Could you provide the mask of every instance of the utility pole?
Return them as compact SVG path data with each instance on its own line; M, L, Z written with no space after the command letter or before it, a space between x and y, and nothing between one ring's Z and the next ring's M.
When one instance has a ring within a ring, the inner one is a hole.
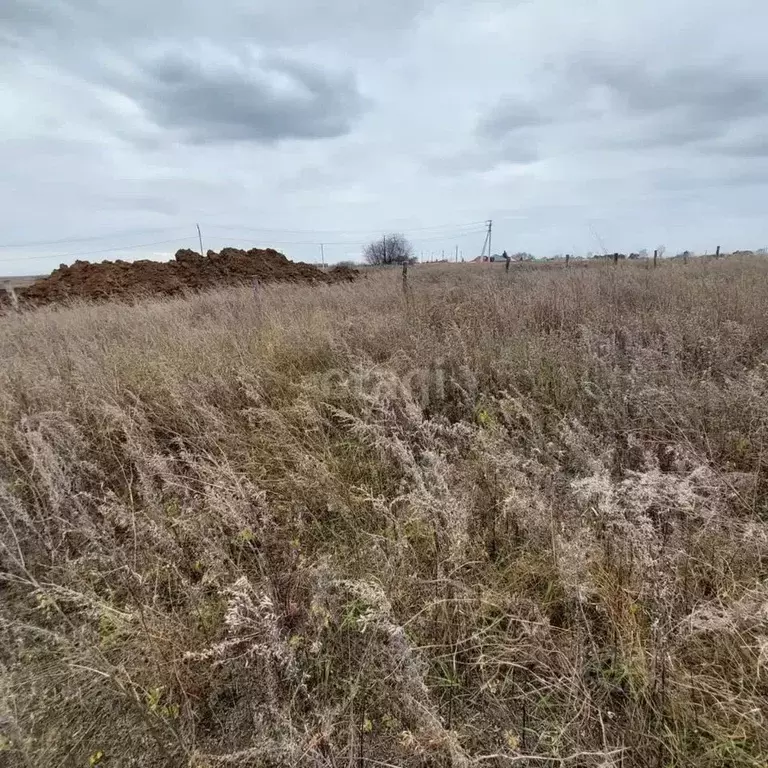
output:
M324 250L324 244L320 244L321 255L321 259L323 270L325 269Z
M459 259L459 249L458 245L456 245L455 250L455 263L458 263Z
M384 265L388 264L387 257L387 242L386 235L384 235L383 238L383 263Z
M488 260L489 262L492 254L492 220L489 220L486 222L487 226L487 230L485 239L481 253L480 258L481 262L485 259L485 255L486 244L488 248Z
M201 256L205 256L205 252L203 248L203 244L202 239L200 225L196 224L199 239Z
M609 255L604 242L592 224L590 222L589 226L592 233L595 238L599 244L602 251L604 257L607 257Z

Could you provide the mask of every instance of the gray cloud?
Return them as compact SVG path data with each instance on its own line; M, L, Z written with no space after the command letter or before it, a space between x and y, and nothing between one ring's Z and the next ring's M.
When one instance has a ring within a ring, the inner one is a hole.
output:
M614 109L638 115L678 112L691 121L708 121L725 122L768 112L768 95L764 86L764 75L743 70L727 61L702 64L685 63L663 67L640 61L630 63L622 60L584 56L577 60L570 69L572 80L587 88L603 87L607 89Z
M545 105L538 105L510 96L505 96L499 102L480 118L478 125L478 132L480 136L492 139L497 139L509 133L520 129L541 126L551 122L555 119L555 115L551 114Z
M563 138L577 136L588 145L617 150L698 145L722 137L735 125L758 116L768 116L768 92L763 86L763 73L730 66L727 61L694 65L685 63L662 67L641 61L579 53L559 66L544 68L536 74L538 102L523 94L506 94L479 118L476 131L480 139L501 140L526 128L537 127L543 130L560 126ZM595 126L591 136L580 136L584 126L591 123Z
M470 150L447 152L431 155L424 160L424 167L431 173L448 176L459 174L480 174L504 166L526 166L536 162L541 156L531 136L514 135L502 142L479 146Z
M0 39L17 40L37 30L53 28L57 14L56 5L42 2L38 0L5 0L3 9L3 13L0 17Z
M753 134L747 137L735 138L727 138L712 145L711 149L723 155L736 158L757 159L768 158L768 137L765 124L761 126L755 126ZM763 173L762 179L768 179L768 174Z
M768 175L768 152L764 157L757 162L751 160L748 164L732 163L725 168L720 168L715 165L703 166L694 168L686 167L672 167L655 174L654 183L655 188L663 191L691 193L693 191L704 189L721 190L727 188L738 188L756 186L765 186Z
M250 0L225 0L221 3L210 3L197 0L135 0L128 2L97 0L3 0L3 12L0 18L0 39L39 40L47 36L60 48L69 43L79 47L106 42L112 44L151 37L167 37L242 40L275 46L342 40L353 47L357 44L374 49L381 40L391 50L399 36L398 32L408 28L438 0L393 0L383 3L378 0L336 0L326 3L317 3L306 0L282 0L278 3L255 3Z
M282 139L304 139L337 137L347 134L367 104L349 73L335 74L285 57L255 55L249 52L236 55L221 50L197 52L175 48L144 59L132 69L112 81L112 85L137 104L152 124L174 132L182 140L197 144L237 141L273 142Z
M597 142L602 148L616 151L627 150L651 150L669 148L704 147L706 142L721 136L726 127L719 123L703 121L693 121L679 114L659 116L654 114L628 122L614 118L606 127L604 134L598 136Z
M102 196L94 201L94 210L134 210L151 212L155 214L176 215L181 212L179 204L171 198L148 195L125 195L120 194Z

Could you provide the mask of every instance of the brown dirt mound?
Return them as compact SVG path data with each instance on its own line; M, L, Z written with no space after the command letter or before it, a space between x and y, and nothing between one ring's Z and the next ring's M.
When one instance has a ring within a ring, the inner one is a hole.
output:
M172 296L187 291L198 291L220 286L254 281L265 282L277 281L319 283L327 284L354 280L360 273L347 267L337 267L325 272L312 265L288 260L284 255L272 249L252 249L247 251L234 248L225 248L219 254L209 250L205 257L196 252L186 249L177 251L174 261L160 262L144 260L132 262L121 261L94 263L78 260L72 266L62 265L48 276L16 292L21 303L35 306L78 298L87 300L128 299L151 295Z

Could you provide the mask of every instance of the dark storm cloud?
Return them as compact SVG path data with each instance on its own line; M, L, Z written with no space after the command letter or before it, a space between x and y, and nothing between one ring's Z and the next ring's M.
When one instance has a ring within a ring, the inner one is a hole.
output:
M139 61L133 69L112 81L112 85L140 107L149 121L159 127L172 131L182 140L197 144L243 141L269 143L283 139L331 138L347 134L366 106L366 100L358 90L354 77L347 73L339 74L283 57L243 54L233 55L223 51L191 52L175 48Z

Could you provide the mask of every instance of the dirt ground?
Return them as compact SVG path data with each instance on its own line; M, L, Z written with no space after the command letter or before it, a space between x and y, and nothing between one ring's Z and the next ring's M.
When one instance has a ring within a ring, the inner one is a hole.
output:
M120 260L97 263L77 261L70 266L62 265L48 276L41 278L10 278L1 284L6 290L0 293L0 306L13 304L13 293L20 306L38 306L75 299L96 300L118 299L125 300L154 295L170 296L189 291L200 291L223 285L251 282L333 283L354 280L358 274L356 270L346 267L335 267L325 272L313 265L291 261L275 250L225 248L219 253L209 250L205 256L191 250L178 250L173 261L163 262L144 260L129 262Z

